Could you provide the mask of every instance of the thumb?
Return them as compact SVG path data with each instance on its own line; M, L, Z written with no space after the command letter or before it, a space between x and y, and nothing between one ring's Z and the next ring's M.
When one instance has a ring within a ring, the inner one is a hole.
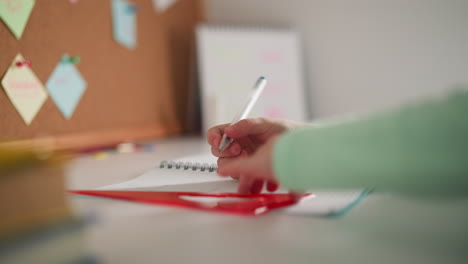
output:
M232 138L239 138L244 137L250 135L262 134L268 131L271 127L271 123L263 118L252 118L248 119L243 119L233 125L229 126L224 129L224 133L228 136Z

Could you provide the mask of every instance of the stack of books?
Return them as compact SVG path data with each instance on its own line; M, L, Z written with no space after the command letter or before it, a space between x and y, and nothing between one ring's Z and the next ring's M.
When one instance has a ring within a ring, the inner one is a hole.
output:
M74 217L67 201L67 196L65 188L64 169L66 158L62 155L48 153L35 150L28 150L8 149L0 147L0 263L89 263L94 261L86 254L84 236L84 225L82 221Z

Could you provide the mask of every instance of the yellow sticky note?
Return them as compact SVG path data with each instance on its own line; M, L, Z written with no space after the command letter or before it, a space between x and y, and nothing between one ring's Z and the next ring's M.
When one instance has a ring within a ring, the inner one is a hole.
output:
M35 3L35 0L0 0L0 17L9 28L16 38L20 39L27 23L30 15Z
M17 66L18 61L21 63L25 61L22 55L18 54L5 75L1 83L8 97L23 119L26 124L29 125L36 115L48 97L47 93L43 85L28 65Z

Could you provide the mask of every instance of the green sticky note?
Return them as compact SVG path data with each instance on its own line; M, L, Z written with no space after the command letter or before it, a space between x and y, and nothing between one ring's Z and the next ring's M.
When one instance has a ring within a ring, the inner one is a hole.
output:
M46 86L50 96L62 113L66 119L70 119L82 96L86 88L87 84L74 64L72 63L77 57L71 58L67 55L64 55L47 82Z
M20 39L27 23L30 15L35 3L35 0L0 0L0 17L3 21L9 28L13 34L17 39Z

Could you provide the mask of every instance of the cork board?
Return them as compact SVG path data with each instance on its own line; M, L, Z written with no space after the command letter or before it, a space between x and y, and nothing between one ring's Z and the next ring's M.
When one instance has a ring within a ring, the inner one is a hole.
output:
M79 56L82 60L77 66L88 85L70 121L64 118L50 96L29 126L25 124L7 96L4 90L0 90L0 142L27 144L47 139L59 148L75 148L110 144L130 140L159 137L180 133L184 130L187 110L186 105L189 84L195 25L202 20L201 0L180 0L163 13L158 13L153 7L151 0L134 0L138 7L137 22L137 47L133 50L128 49L115 42L112 35L111 4L110 0L80 0L73 5L69 1L41 0L36 3L22 37L18 41L3 23L0 23L0 77L4 75L17 53L21 53L26 59L32 62L32 69L44 85L63 54L67 53L71 56Z

